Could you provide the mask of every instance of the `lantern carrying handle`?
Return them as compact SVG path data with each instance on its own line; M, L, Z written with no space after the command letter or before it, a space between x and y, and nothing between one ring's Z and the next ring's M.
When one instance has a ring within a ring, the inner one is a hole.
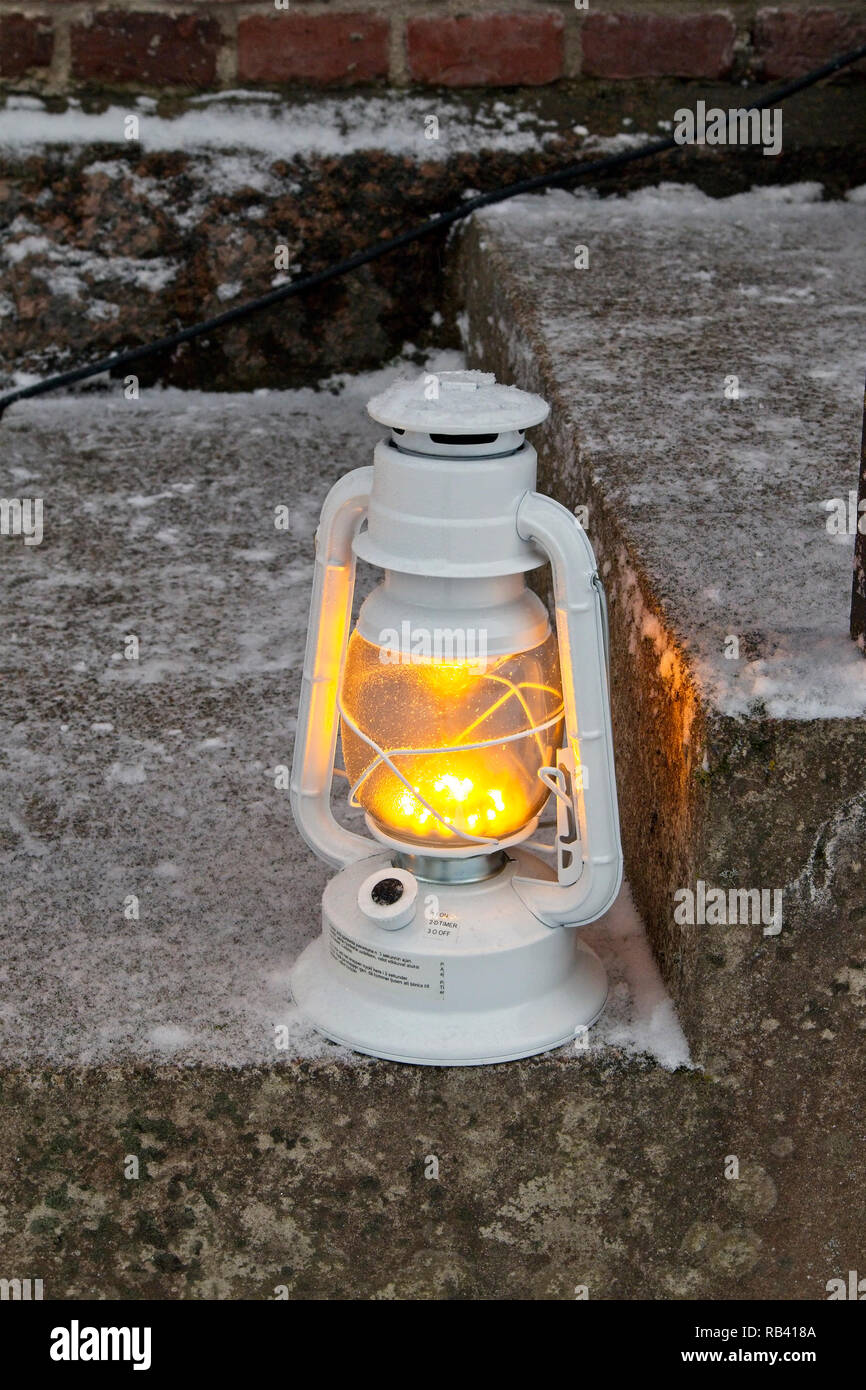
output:
M514 876L514 889L534 915L549 926L579 926L595 920L611 907L623 877L607 667L605 605L594 553L588 537L574 515L555 500L534 492L525 493L516 512L519 536L540 546L551 562L565 717L565 740L554 769L543 769L544 779L557 798L557 881Z
M353 470L339 479L325 499L316 536L315 568L290 785L292 812L303 839L320 858L339 869L380 851L371 840L338 824L329 805L338 731L338 703L351 618L355 578L354 538L366 516L374 472L370 466Z

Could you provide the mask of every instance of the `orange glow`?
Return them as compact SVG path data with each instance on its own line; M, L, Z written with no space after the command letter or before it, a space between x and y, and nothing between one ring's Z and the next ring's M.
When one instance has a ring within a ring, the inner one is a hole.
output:
M501 786L490 788L490 760L482 749L472 753L442 754L396 760L409 764L413 791L405 787L385 768L385 778L389 784L388 790L382 788L370 800L369 808L386 829L397 835L407 832L413 837L419 834L443 840L456 839L448 825L480 837L494 837L510 833L531 818L534 813L522 778L504 767L500 749L493 749L495 769ZM433 806L448 824L442 825L423 802ZM445 771L452 757L460 773ZM362 788L359 797L365 805L367 800ZM423 801L412 793L418 792Z
M557 649L553 636L531 651L489 659L483 666L474 661L413 661L402 664L380 661L380 649L353 632L349 644L342 692L343 714L392 759L408 786L342 718L343 759L352 785L358 783L357 800L391 837L418 844L463 847L477 840L504 838L518 832L541 808L548 793L537 774L540 767L551 763L562 736L562 702ZM552 720L548 728L538 731L538 726Z

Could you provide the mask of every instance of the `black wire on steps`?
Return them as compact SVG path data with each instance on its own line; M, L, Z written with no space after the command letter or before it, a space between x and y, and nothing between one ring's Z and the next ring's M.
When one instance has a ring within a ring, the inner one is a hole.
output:
M96 362L55 375L0 396L0 418L10 405L140 361L237 322L315 287L340 277L433 233L464 219L480 208L504 201L521 194L557 186L598 174L672 150L684 148L672 136L593 161L572 163L552 172L535 176L464 200L458 207L437 215L416 227L355 254L322 270L281 286L264 295L147 344L115 353ZM746 110L760 110L777 105L790 97L866 57L866 44L841 55L750 104Z

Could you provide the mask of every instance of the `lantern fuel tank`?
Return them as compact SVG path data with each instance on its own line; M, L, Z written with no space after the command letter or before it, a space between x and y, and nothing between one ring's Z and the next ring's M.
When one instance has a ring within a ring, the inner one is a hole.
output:
M622 871L608 687L604 598L589 540L571 512L536 492L536 455L524 432L545 419L549 408L539 396L497 384L489 373L436 373L395 385L369 403L369 413L390 432L375 448L373 465L346 475L333 487L322 510L292 775L292 807L299 830L313 851L338 870L324 892L322 935L307 948L292 973L292 991L302 1013L326 1036L357 1050L399 1061L444 1065L470 1065L525 1057L569 1041L598 1017L607 996L605 971L574 929L604 914L618 893ZM330 793L339 738L351 805L363 811L367 835L350 830L334 817ZM352 621L355 557L379 567L383 576ZM547 804L555 809L555 871L530 850ZM526 583L527 573L550 564L556 620Z

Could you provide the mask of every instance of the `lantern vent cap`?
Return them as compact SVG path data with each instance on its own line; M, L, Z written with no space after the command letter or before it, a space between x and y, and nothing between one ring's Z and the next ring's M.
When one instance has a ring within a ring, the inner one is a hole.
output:
M499 434L524 430L543 421L549 413L549 405L540 397L516 387L497 383L492 373L470 370L422 373L418 378L397 381L367 404L368 413L375 421L392 429L417 434L458 436L462 435Z

